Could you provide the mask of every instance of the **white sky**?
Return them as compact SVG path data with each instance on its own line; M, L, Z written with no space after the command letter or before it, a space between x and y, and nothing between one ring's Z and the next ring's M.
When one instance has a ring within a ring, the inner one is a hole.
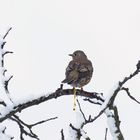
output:
M13 98L27 98L27 96L36 94L47 93L55 90L59 87L60 83L64 78L65 69L70 59L68 54L78 49L84 50L90 60L93 62L94 72L92 80L85 88L88 91L103 92L106 96L115 84L125 76L126 76L134 70L136 64L140 57L140 0L97 0L99 1L91 0L30 0L0 0L0 33L2 34L9 26L13 27L7 39L7 48L14 51L14 54L7 57L6 61L8 72L15 75L10 84L10 90ZM139 134L140 126L138 123L140 116L140 106L135 103L128 98L125 93L122 92L115 101L119 108L122 131L126 140L139 139ZM30 122L28 118L33 114L39 118L45 119L51 116L53 117L58 114L63 118L61 119L67 118L71 119L72 116L67 114L67 110L70 110L72 105L72 97L66 97L59 99L57 104L55 99L52 104L49 102L38 107L40 114L35 111L36 108L25 111L24 118ZM102 119L97 120L90 129L89 135L93 139L104 139L104 132L106 123L102 116ZM52 122L43 125L44 129L40 132L42 136L47 136L48 139L58 140L59 132L57 135L49 136L47 134L55 131L54 125L56 122L52 123ZM129 86L133 96L140 100L139 89L140 75L126 85ZM88 105L83 107L90 110L92 108ZM47 137L43 138L40 140L46 140ZM65 84L65 88L70 87ZM37 130L41 129L41 125ZM99 135L101 131L103 135ZM92 112L93 116L96 113ZM46 115L39 115L44 113ZM49 130L53 127L52 131ZM74 113L70 111L72 115Z

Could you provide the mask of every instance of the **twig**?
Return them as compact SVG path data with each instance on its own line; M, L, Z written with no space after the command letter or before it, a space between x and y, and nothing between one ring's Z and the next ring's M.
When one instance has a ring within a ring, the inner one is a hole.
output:
M94 104L101 105L103 105L101 103L90 100L92 99L86 98L82 100L87 101Z
M2 56L3 57L7 54L12 54L14 52L10 51L7 51L3 53Z
M137 100L130 94L129 89L129 88L122 87L122 89L120 89L126 91L127 95L133 100L139 104L140 104L140 102Z
M24 126L20 119L15 119L17 118L10 117L11 120L15 121L18 125L20 129L20 139L23 140L24 140L23 134L26 134L24 135L28 136L32 138L36 138L35 139L39 140L38 136L37 135L33 133L31 129L28 130L31 132L27 132L24 128Z
M7 31L6 33L3 37L4 40L12 28L11 26Z
M61 139L64 140L65 140L63 129L61 131Z
M85 121L86 122L87 121L85 115L82 110L81 107L80 103L77 98L77 104L78 102L79 109L81 113L82 114Z
M69 125L71 128L77 132L77 138L80 138L82 135L80 129L75 128L70 122L70 125Z
M105 133L105 140L107 140L107 136L108 128L106 128Z
M34 127L35 126L46 122L49 121L56 119L57 119L57 117L51 118L41 121L37 122L38 123L30 124L30 125L22 121L17 115L13 115L13 117L9 118L14 121L19 125L20 131L20 136L21 140L24 140L23 135L23 134L28 135L28 136L36 139L39 140L38 136L32 131L32 127ZM27 129L26 131L24 127L28 128L29 132L27 132Z
M41 121L38 122L33 124L29 125L31 127L44 123L49 121L57 119L59 117L55 117Z
M6 93L9 93L8 86L9 82L13 77L14 76L10 76L8 80L5 80L4 85L4 86ZM11 98L10 100L12 101Z

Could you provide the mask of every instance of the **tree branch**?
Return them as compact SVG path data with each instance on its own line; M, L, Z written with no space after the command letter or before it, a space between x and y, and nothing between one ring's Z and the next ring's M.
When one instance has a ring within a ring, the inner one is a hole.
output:
M25 109L32 106L37 105L52 99L55 99L62 96L69 95L73 95L73 89L65 89L63 90L57 90L53 93L45 96L45 95L40 97L36 99L30 100L25 103L21 104L18 105L13 107L13 109L12 109L3 116L0 117L0 122L2 122L8 118L14 115L15 113L20 112ZM98 96L98 93L94 92L92 92L82 91L77 89L76 91L77 91L76 95L79 96L87 97L93 99L91 98L96 98L98 100L103 101L105 100L101 98L103 97Z
M20 129L20 139L23 140L24 140L23 134L24 134L32 138L34 138L38 140L39 140L38 136L32 131L32 127L34 127L35 126L46 122L49 121L56 119L57 119L57 117L51 118L41 121L38 122L33 124L28 124L21 120L17 115L12 115L14 116L10 117L11 120L16 122L18 125ZM26 127L29 131L29 132L25 129Z

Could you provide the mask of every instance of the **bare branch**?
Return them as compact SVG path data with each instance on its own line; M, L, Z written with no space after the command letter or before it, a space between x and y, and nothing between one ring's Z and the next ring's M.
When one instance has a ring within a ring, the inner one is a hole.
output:
M85 115L82 110L81 107L80 103L79 102L77 98L77 104L78 102L79 109L81 113L82 114L85 121L86 122L87 121Z
M137 100L130 94L129 89L129 88L122 87L122 89L120 89L126 91L127 95L133 100L139 104L140 104L140 102Z
M47 120L40 121L34 124L28 125L31 127L44 123L49 121L57 119L59 117L52 117L54 118L45 119Z
M27 132L24 128L25 124L24 126L23 123L18 117L14 118L15 116L14 117L10 117L11 120L15 121L18 125L20 129L20 139L23 140L24 140L23 134L24 136L24 133L27 137L28 136L32 138L36 138L35 139L39 140L38 136L37 135L33 133L31 129L28 130L31 132Z
M86 98L82 100L87 101L94 104L101 105L103 105L101 103L90 100L92 99Z
M12 28L11 26L7 31L6 33L3 37L4 40Z

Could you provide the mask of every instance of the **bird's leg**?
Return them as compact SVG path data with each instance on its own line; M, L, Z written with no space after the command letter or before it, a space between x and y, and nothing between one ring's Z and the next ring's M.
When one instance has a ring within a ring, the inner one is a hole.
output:
M73 88L74 100L74 104L73 109L75 112L76 108L76 88L74 86Z

